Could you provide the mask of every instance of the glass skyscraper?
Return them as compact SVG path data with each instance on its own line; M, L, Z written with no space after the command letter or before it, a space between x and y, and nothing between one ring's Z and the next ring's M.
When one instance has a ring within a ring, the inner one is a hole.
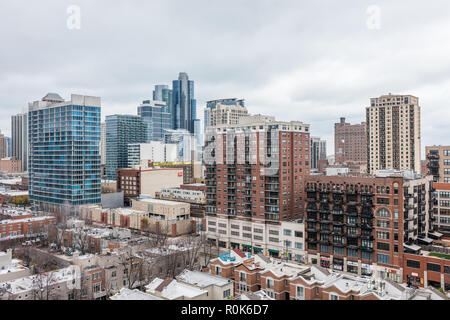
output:
M156 101L164 101L166 104L164 112L168 112L171 116L171 129L173 126L173 122L174 120L172 116L173 112L172 94L172 90L166 85L155 85L155 89L153 92L153 100Z
M166 129L171 129L171 113L165 112L166 108L165 102L161 101L157 101L145 100L138 108L138 115L142 118L145 123L147 127L147 141L162 141L165 128Z
M188 75L182 72L179 76L178 80L173 80L172 98L173 108L172 112L173 116L173 129L183 129L187 130L192 133L194 133L194 120L197 119L196 110L196 101L194 97L194 81L189 80Z
M47 94L43 99L29 104L28 121L28 133L29 155L28 161L29 181L29 197L36 209L59 213L65 206L73 207L85 204L96 204L101 202L101 170L99 148L100 135L101 101L100 97L94 97L71 94L71 101L66 101L56 94Z
M139 143L145 143L148 139L148 127L141 116L133 115L111 115L106 117L106 178L112 180L116 180L116 168L128 168L128 144Z

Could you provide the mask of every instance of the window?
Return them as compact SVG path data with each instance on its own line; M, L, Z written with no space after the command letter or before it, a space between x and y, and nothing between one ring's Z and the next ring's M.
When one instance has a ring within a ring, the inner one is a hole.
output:
M230 296L231 294L231 293L230 289L228 289L223 292L223 297L224 299Z
M337 295L331 294L330 295L330 300L339 300Z
M381 228L388 228L390 227L390 223L389 221L381 220L377 220L377 226Z
M303 236L303 232L297 231L295 231L295 237L297 237L302 238Z
M291 236L291 230L285 229L284 228L283 233L285 236Z
M420 269L420 261L412 260L407 260L407 267L413 268Z
M389 205L389 198L385 198L379 197L377 199L377 204L382 204Z
M266 281L266 288L269 289L273 289L274 287L274 280L270 278L267 278Z
M302 298L303 300L304 296L304 287L300 286L297 286L296 289L296 297L298 298Z
M387 255L381 254L377 254L377 262L385 264L389 264L389 256Z
M389 243L377 242L377 248L378 250L389 251L390 249Z
M377 212L377 217L384 218L390 218L390 214L388 210L384 209L382 209Z
M246 280L246 273L240 272L240 278L239 276L240 281L245 282Z
M441 266L438 264L431 263L427 263L427 270L437 272L441 272Z
M303 249L303 243L295 242L295 248L298 249Z

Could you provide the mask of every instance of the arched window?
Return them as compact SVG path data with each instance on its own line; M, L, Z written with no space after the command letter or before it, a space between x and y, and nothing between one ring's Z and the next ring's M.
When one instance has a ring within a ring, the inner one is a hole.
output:
M378 210L377 215L377 217L382 218L390 218L391 216L388 210L383 208L383 209Z

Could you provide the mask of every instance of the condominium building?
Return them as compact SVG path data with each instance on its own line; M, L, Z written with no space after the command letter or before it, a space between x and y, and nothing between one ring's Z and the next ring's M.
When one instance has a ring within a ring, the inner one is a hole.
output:
M326 140L321 140L320 137L311 137L311 169L318 169L319 167L319 160L325 160L327 159L326 148Z
M435 189L435 209L434 207L435 213L435 217L434 224L437 230L448 236L450 235L450 183L434 183L433 186Z
M165 112L169 113L171 116L171 128L173 128L173 119L174 121L173 114L173 113L172 90L166 85L155 85L155 89L153 92L153 100L158 101L163 101L166 103L164 111Z
M248 111L245 106L243 98L239 100L235 98L229 99L223 99L208 101L207 104L204 115L205 127L210 126L222 125L231 124L237 124L240 118L248 115Z
M367 140L366 123L362 122L359 124L354 124L346 123L344 117L341 117L339 123L335 123L335 131L334 140L335 148L334 163L341 164L348 161L367 162Z
M257 115L240 118L238 125L218 125L214 127L208 127L206 133L205 159L207 194L207 213L224 217L254 220L262 222L292 220L301 217L303 202L303 178L310 173L310 142L309 125L298 121L285 122L275 121L274 117Z
M421 149L420 112L419 99L411 95L394 95L390 94L376 98L372 98L370 102L370 107L366 107L367 136L368 146L367 150L368 162L368 172L373 173L381 169L395 169L397 170L410 169L420 174L421 170Z
M426 156L425 165L426 163L426 174L433 176L433 181L443 183L450 183L450 146L426 146L425 150Z
M142 117L133 115L111 115L106 117L106 178L109 180L116 180L116 170L122 168L128 168L128 144L139 143L145 143L147 140L147 127Z
M65 101L59 95L49 93L41 100L29 104L28 120L29 146L29 193L30 199L40 210L60 211L63 204L71 206L71 211L76 206L84 204L93 204L101 202L101 171L99 147L101 130L100 126L101 104L100 98L71 94L71 101Z
M391 279L398 282L403 278L403 252L416 251L418 242L427 240L427 236L433 229L432 218L433 198L431 177L422 177L415 175L412 171L398 172L388 170L379 172L379 176L355 177L333 176L308 176L305 181L306 201L306 244L309 262L327 268L366 275L371 275L379 271L386 272Z
M100 148L101 162L101 166L106 165L106 124L107 123L103 122L101 124L101 136L100 145L99 150Z
M145 100L138 108L138 114L143 120L147 127L147 141L164 141L164 134L166 129L172 129L171 118L171 114L165 111L167 106L166 107L166 102L162 101Z
M21 171L27 171L28 159L28 116L26 112L21 114L13 115L11 118L11 126L12 140L11 138L12 145L11 149L12 155L16 160L21 160Z
M7 137L3 134L0 131L0 158L7 158L8 156L8 150L9 146L8 141L8 137Z

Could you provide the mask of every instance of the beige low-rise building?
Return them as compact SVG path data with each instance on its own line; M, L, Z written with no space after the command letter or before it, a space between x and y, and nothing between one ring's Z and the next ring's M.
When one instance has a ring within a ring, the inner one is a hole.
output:
M156 199L144 199L132 200L132 209L139 211L143 211L147 213L149 218L156 218L162 220L174 222L173 221L185 220L190 218L190 205L186 203Z

